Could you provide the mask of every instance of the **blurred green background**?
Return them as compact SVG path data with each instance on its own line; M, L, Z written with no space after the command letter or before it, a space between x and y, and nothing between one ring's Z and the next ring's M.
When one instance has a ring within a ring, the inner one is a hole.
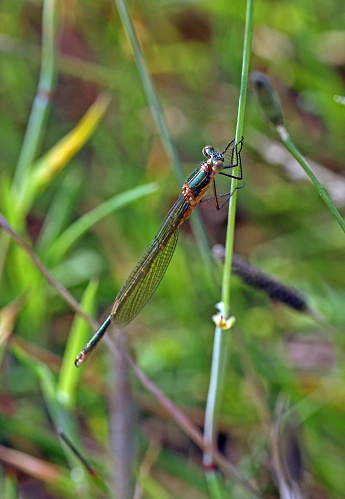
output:
M27 211L18 209L12 185L39 79L42 24L42 1L2 0L0 7L0 176L0 210L26 240L55 277L80 301L87 287L90 292L88 307L95 317L106 317L114 297L182 188L173 172L150 111L132 53L114 3L69 0L59 3L56 86L50 97L51 106L34 160L39 159L75 127L102 91L110 92L110 106L87 142L34 197ZM311 498L341 498L345 492L343 465L345 457L344 370L344 236L310 183L301 176L301 170L278 142L278 137L264 120L252 95L248 93L242 159L245 187L238 192L235 250L263 270L303 293L322 321L292 311L236 280L232 291L233 311L237 321L228 363L228 375L222 405L221 443L223 452L247 478L252 476L264 497L279 497L270 469L270 450L261 407L273 416L278 395L287 395L298 419L306 471L303 485ZM173 2L133 0L128 8L163 110L187 177L201 159L201 148L208 143L221 150L234 136L241 69L245 6L243 2ZM1 333L26 340L1 356L0 443L59 467L59 475L66 472L66 486L49 482L44 471L37 477L5 460L2 479L20 489L23 497L70 497L78 486L89 497L108 497L107 493L70 475L52 424L52 412L43 383L52 372L51 389L59 382L60 366L74 314L28 260L15 242L9 242L1 229ZM339 96L345 96L345 12L342 0L262 1L255 2L251 69L266 72L280 95L287 128L303 153L315 166L315 171L341 213L345 205L344 156L345 109ZM214 261L214 283L209 282L189 222L184 224L172 262L157 292L128 330L131 353L144 372L201 428L208 387L213 337L212 316L219 298L220 264ZM133 391L137 415L137 470L154 444L159 447L147 480L139 479L147 497L189 497L209 497L197 450L133 377ZM79 445L107 482L112 474L112 461L108 438L112 391L112 362L103 345L88 363L64 415L80 438ZM108 215L60 252L56 250L58 239L75 221L111 197L155 181L158 189ZM225 243L227 208L217 212L209 201L199 207L211 245ZM37 373L36 356L47 371ZM84 325L85 338L93 331ZM228 497L243 497L233 490Z

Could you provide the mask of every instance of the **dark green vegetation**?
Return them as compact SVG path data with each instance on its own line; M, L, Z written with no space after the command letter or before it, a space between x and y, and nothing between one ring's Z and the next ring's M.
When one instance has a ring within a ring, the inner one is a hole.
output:
M23 153L24 137L37 89L41 67L42 3L4 0L0 8L0 211L54 276L94 318L108 314L114 298L144 248L148 245L181 188L181 179L175 174L151 113L134 59L114 2L67 2L55 18L58 26L55 91L53 57L48 45L38 104ZM235 250L262 270L301 292L318 319L270 301L266 295L235 278L231 286L232 310L237 322L232 331L220 410L220 448L229 463L266 498L279 497L272 471L277 415L287 400L292 414L277 441L287 461L299 469L295 441L299 441L305 465L303 487L312 498L341 498L345 492L344 333L345 273L343 269L345 237L314 188L264 120L253 97L249 93L245 117L242 159L245 187L238 191ZM134 469L134 480L147 497L219 497L208 490L201 464L201 451L162 408L162 401L152 396L127 367L124 354L112 356L102 345L79 371L73 366L74 357L93 332L34 266L19 244L0 228L0 333L4 350L1 356L0 459L4 465L0 490L6 490L6 497L16 497L16 485L26 497L38 497L44 487L49 497L112 497L127 497L128 470ZM187 177L202 159L201 148L210 143L220 150L234 137L241 69L245 7L243 2L173 3L147 0L130 4L130 13L171 134ZM317 164L314 170L342 214L345 206L344 153L345 106L335 96L344 96L345 40L345 15L343 0L291 1L258 1L255 6L251 69L268 73L282 101L285 126L304 155ZM187 221L167 274L154 296L128 329L129 350L137 365L187 416L194 425L202 429L209 382L214 329L211 317L220 298L221 267L216 260L208 267ZM97 470L100 484L68 472L80 463L61 445L54 430L60 425ZM210 200L198 208L211 244L225 242L227 207L217 213ZM226 497L252 497L224 470ZM109 96L103 96L81 127L75 128L103 91ZM129 432L117 432L123 419ZM129 396L126 375L130 378L133 400ZM51 96L45 117L40 112ZM23 454L9 454L3 445ZM75 342L65 351L69 335ZM278 468L275 476L284 477L284 469ZM68 142L59 142L73 130ZM39 469L33 458L42 459ZM49 14L42 23L48 28Z

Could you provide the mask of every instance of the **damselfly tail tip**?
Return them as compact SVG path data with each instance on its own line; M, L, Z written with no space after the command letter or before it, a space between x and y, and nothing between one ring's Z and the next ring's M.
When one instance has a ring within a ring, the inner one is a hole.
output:
M87 354L86 354L83 349L78 355L76 358L74 363L77 368L78 368L83 364L87 357Z
M111 322L111 316L108 316L107 318L95 333L89 342L85 346L76 358L74 363L77 368L81 366L97 345L104 335Z

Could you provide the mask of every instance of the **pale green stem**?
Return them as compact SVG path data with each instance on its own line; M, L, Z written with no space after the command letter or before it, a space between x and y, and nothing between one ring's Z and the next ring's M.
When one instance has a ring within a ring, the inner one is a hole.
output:
M225 330L221 327L217 325L215 332L210 382L205 415L204 436L205 442L212 443L216 448L216 436L218 432L219 414L219 404L224 388L225 370L230 339L229 330ZM222 300L220 307L221 314L225 320L229 319L230 313L230 299L231 275L234 235L237 191L235 190L237 186L237 179L232 179L231 191L233 194L230 199L229 205L228 226L226 241L226 249L223 273ZM243 126L248 80L251 45L252 34L253 0L248 0L246 14L242 71L237 123L235 142L241 141ZM203 461L206 468L211 467L212 469L213 461L211 454L205 453ZM212 472L206 475L209 481L217 480L217 475Z
M13 182L13 188L20 191L25 188L25 183L28 172L35 158L40 145L50 105L51 97L54 88L56 73L56 45L58 10L59 1L54 0L45 0L43 6L42 29L42 51L41 68L37 92L34 101L20 154L17 165Z
M298 162L302 167L314 185L322 199L344 233L345 233L345 224L344 220L341 216L327 192L315 175L305 159L299 151L296 146L293 142L290 136L285 127L281 125L276 127L276 129L280 136L282 141L286 147L292 155Z
M26 213L23 213L19 206L15 204L15 200L21 197L21 193L26 188L29 171L34 160L41 142L47 115L49 109L50 97L54 87L55 77L56 72L55 68L56 56L55 50L58 19L58 7L59 3L55 0L45 0L43 5L42 26L42 45L41 68L38 88L29 119L22 147L20 153L13 180L12 187L12 193L14 206L11 214L7 213L6 215L11 217L11 221L18 230L24 225ZM3 272L10 240L7 234L0 235L0 278Z

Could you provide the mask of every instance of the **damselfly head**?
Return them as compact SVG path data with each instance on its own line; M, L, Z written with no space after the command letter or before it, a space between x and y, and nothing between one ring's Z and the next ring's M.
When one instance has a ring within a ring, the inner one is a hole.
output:
M204 146L202 150L202 154L206 157L210 157L214 154L215 150L214 149L211 145L206 145L208 146Z

